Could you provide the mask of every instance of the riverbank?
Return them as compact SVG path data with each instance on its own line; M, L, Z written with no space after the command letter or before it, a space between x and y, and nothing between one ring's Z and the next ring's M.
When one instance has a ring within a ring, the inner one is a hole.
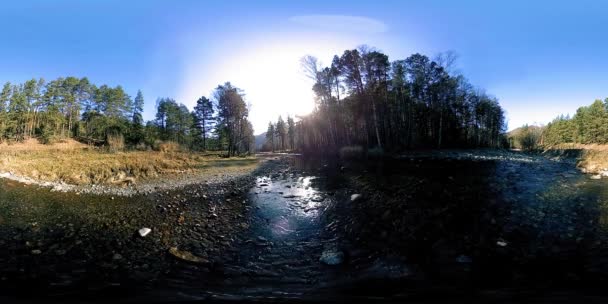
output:
M448 290L456 286L465 290L511 290L569 288L597 288L606 282L604 274L608 271L605 261L608 232L605 227L605 181L592 179L576 168L575 159L570 156L556 157L546 155L502 151L468 157L430 157L424 154L403 156L399 160L371 162L363 165L353 162L344 162L340 164L347 193L358 195L336 205L334 215L334 229L361 248L382 253L386 256L395 255L403 257L438 290Z
M110 153L81 144L71 140L51 145L42 145L32 140L25 143L9 145L0 144L0 177L26 184L48 187L54 191L129 196L157 191L164 191L198 183L215 182L225 179L230 179L249 174L258 166L258 161L255 157L223 158L218 154L174 151L170 152L144 151L115 152Z
M87 294L101 302L100 295L107 295L109 299L136 297L140 300L206 300L259 301L343 299L405 299L414 295L427 299L435 297L455 299L481 293L505 292L507 298L519 291L564 286L604 287L608 264L604 263L608 233L603 223L605 182L591 179L580 172L570 160L550 159L541 155L505 151L445 152L443 156L431 156L427 153L366 161L323 158L261 156L260 166L250 174L235 179L187 186L175 191L161 191L129 198L53 192L8 181L0 181L0 284L0 288L10 295L34 288L42 295L54 295L59 299L75 299Z
M562 144L560 145L551 147L546 149L543 153L544 154L551 157L566 158L572 158L576 159L576 165L582 172L592 174L597 179L604 177L608 177L608 145L586 144Z
M194 265L209 273L221 272L221 260L241 232L249 228L249 214L251 207L248 202L247 191L255 185L255 176L271 174L280 162L268 156L252 173L232 178L226 178L185 186L178 189L128 197L115 197L73 193L51 192L46 189L27 186L7 180L0 181L0 288L4 294L24 295L24 291L35 289L38 296L72 297L90 294L111 296L156 288L159 279L179 270L186 265Z

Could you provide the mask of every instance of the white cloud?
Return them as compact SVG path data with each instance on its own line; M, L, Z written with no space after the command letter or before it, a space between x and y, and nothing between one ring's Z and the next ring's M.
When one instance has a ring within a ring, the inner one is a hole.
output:
M367 17L359 16L337 15L320 15L312 15L292 16L289 20L298 24L328 31L357 33L364 34L375 34L387 32L389 28L386 24L378 20Z

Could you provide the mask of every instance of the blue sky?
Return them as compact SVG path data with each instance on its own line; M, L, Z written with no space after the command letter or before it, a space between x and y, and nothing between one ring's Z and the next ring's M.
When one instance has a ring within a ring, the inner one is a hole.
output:
M61 76L85 76L97 84L122 85L132 97L141 88L146 99L145 118L152 119L156 97L171 97L191 107L199 96L208 95L220 83L231 81L246 92L256 133L264 132L269 120L281 115L305 113L312 108L311 84L301 75L297 60L309 53L328 63L332 55L361 44L368 44L386 52L392 60L405 58L416 51L430 56L451 49L459 54L458 67L472 83L498 98L507 112L509 129L525 123L545 123L561 113L572 113L580 106L590 104L594 99L608 97L608 59L608 28L605 23L608 1L419 1L80 1L4 1L0 9L0 81L22 82L33 77L51 79Z

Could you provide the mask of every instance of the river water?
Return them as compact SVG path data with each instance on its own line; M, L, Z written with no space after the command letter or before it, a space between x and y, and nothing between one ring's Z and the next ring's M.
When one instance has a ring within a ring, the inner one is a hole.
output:
M0 180L0 287L9 288L35 283L36 287L51 289L78 281L76 277L93 276L99 265L81 264L72 258L88 254L77 242L84 240L92 250L108 250L105 267L115 274L109 280L127 286L145 285L134 292L122 290L117 296L134 301L148 299L195 300L206 299L229 300L308 299L401 299L478 294L481 290L502 291L500 295L518 290L541 289L550 291L601 287L608 278L608 188L605 180L593 180L577 171L572 162L518 154L505 157L471 160L416 159L350 162L292 157L271 171L256 176L254 185L244 197L245 215L236 222L243 228L233 235L213 236L229 242L228 250L206 253L212 263L203 265L170 260L165 256L168 245L161 239L145 242L131 236L135 228L164 217L152 196L129 199L59 193ZM46 269L40 266L37 249L55 254L56 268ZM321 260L324 253L341 257L339 265L328 265ZM200 202L191 192L181 200L185 205ZM117 260L115 248L139 247L131 253L125 249ZM205 207L205 212L219 213L218 204ZM113 225L95 219L99 216L114 219ZM191 252L206 252L198 243ZM352 194L361 194L361 199L351 203ZM47 271L55 271L66 276L50 275ZM153 279L145 276L149 272L157 273ZM79 233L93 234L84 239ZM43 230L45 237L36 237Z

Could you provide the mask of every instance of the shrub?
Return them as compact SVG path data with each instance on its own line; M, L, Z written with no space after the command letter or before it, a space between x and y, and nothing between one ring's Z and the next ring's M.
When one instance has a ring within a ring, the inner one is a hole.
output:
M176 152L180 151L180 145L174 142L170 141L165 142L159 141L155 141L154 146L153 145L154 150L159 151L163 153L169 153Z
M151 149L150 146L142 142L141 142L139 143L135 146L135 148L136 150L141 151L147 151Z
M122 134L108 134L106 137L106 141L108 148L110 152L122 151L125 147L125 143L124 138Z
M374 148L368 149L367 156L370 158L382 158L384 155L384 151L382 148L376 147Z
M39 138L39 142L43 144L50 144L54 143L54 135L51 129L46 127L46 125L42 125L38 130L39 134L40 134Z
M345 159L354 158L362 158L364 155L364 150L362 146L347 146L340 148L339 153L340 157Z

